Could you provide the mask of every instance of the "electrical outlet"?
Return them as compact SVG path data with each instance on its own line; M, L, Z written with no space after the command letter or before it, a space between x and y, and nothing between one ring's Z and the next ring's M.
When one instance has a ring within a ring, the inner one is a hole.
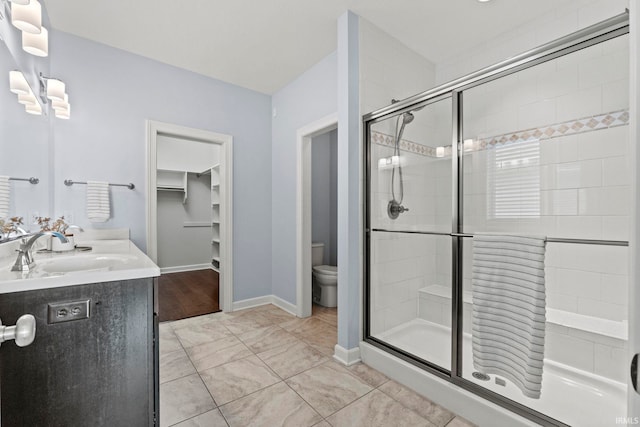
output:
M90 318L90 299L78 301L70 302L48 303L48 324L58 323L84 319Z

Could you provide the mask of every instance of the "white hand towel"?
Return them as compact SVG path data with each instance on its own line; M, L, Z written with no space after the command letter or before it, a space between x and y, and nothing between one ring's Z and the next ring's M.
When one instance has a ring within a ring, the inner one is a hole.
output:
M87 181L87 215L90 222L97 223L106 222L110 217L110 208L109 185L107 182Z
M9 213L10 203L10 191L9 176L0 176L0 218L4 218L8 217Z
M545 333L545 279L544 272L545 238L502 235L476 234L473 239L472 284L473 310L473 367L480 372L503 376L513 382L527 397L539 399L542 385Z

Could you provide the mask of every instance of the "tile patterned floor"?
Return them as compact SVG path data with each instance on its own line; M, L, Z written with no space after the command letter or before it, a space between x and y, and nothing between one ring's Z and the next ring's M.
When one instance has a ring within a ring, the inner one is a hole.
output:
M160 427L203 427L278 426L359 427L382 426L469 427L470 423L363 364L346 367L332 360L337 335L336 310L314 306L312 318L298 319L271 304L230 314L218 313L160 324Z

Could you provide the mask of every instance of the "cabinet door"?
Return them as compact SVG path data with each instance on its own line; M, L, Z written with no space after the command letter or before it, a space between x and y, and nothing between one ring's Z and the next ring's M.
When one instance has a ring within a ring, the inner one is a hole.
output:
M153 309L153 290L151 278L130 281L112 282L6 294L0 295L0 312L4 323L13 324L22 313L32 313L36 319L36 337L32 344L22 348L9 341L0 346L0 393L2 426L19 426L122 425L140 426L153 425L154 400ZM48 323L48 304L69 302L89 300L89 318L58 323Z

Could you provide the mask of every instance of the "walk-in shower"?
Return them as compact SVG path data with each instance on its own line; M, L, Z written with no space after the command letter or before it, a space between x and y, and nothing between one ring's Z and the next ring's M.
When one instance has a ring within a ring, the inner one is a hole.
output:
M631 193L633 188L629 150L629 56L627 16L620 16L476 73L366 115L364 121L366 178L365 183L365 342L541 424L588 426L614 425L626 413L628 314L628 249ZM493 374L479 376L473 364L473 315L479 310L472 297L473 261L472 236L481 233L546 236L545 268L546 318L542 390L539 398L526 397L509 379ZM392 202L412 208L401 215L391 215Z

